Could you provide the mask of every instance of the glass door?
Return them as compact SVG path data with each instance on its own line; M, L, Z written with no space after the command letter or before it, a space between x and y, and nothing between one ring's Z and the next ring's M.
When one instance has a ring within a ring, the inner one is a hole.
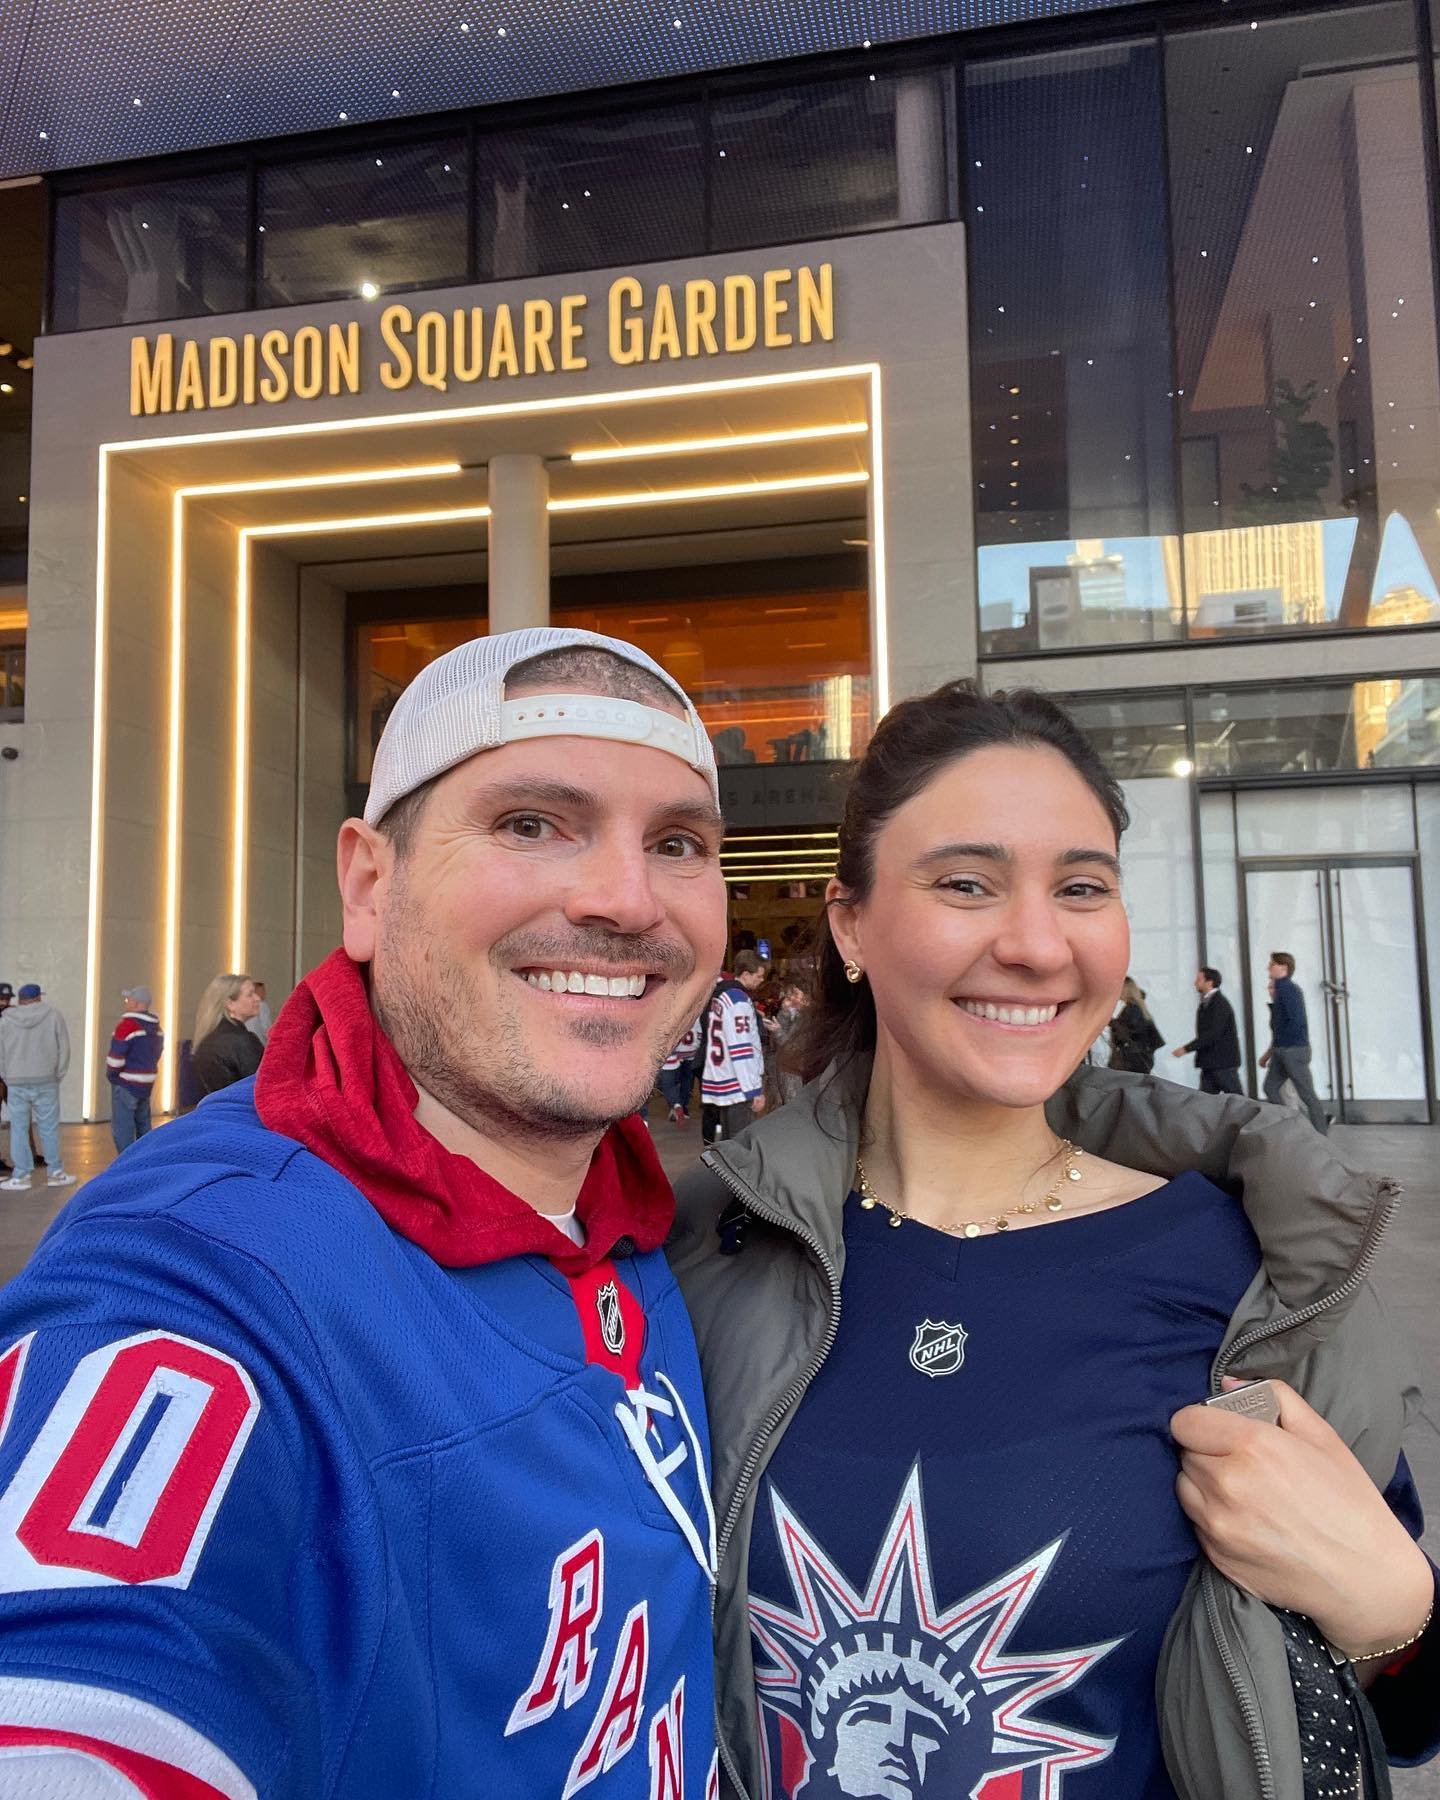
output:
M1267 964L1272 951L1285 950L1296 958L1296 980L1306 999L1315 1089L1335 1118L1349 1122L1429 1122L1432 1077L1426 1061L1427 1022L1414 860L1358 857L1303 863L1248 862L1243 866L1248 982L1246 1005L1254 1027L1251 1040L1263 1048L1268 1041Z

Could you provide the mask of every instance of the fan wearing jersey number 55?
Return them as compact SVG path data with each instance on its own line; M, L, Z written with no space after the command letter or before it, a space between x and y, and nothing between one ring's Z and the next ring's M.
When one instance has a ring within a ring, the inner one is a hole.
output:
M0 1303L0 1800L540 1800L706 1800L717 1791L709 1619L716 1546L702 1390L691 1328L662 1253L674 1202L638 1111L664 1058L711 992L726 942L716 774L707 733L680 688L633 646L584 632L537 629L467 642L427 668L397 701L377 751L367 808L338 834L344 944L297 986L274 1025L260 1071L152 1133L76 1196Z

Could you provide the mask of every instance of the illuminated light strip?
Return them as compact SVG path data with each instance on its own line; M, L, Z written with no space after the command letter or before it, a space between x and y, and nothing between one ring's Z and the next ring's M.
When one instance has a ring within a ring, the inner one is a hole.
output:
M874 363L809 370L779 371L764 375L683 383L465 407L443 408L407 414L369 415L359 418L257 427L249 430L212 432L117 441L102 448L115 451L137 451L349 432L357 430L585 411L607 406L795 386L872 376L879 371Z
M170 620L166 794L166 816L161 1021L173 1049L161 1076L160 1111L174 1111L178 1074L178 953L179 933L180 831L183 803L183 678L185 647L185 489L172 492L170 563Z
M797 833L773 833L726 834L725 849L729 850L731 846L739 844L772 845L778 843L791 843L816 840L838 845L838 828L827 831L816 831ZM796 766L783 764L767 764L758 766L777 769Z
M491 510L487 504L475 507L446 509L409 513L369 515L318 520L283 521L241 528L246 538L270 538L332 533L383 527L402 527L467 520L489 519Z
M93 716L92 779L87 914L85 1049L82 1083L82 1113L87 1120L95 1117L97 1092L100 928L103 870L103 804L106 769L106 729L108 625L108 447L100 446L97 495L95 659L92 708Z
M463 465L453 460L428 464L384 467L366 470L329 472L325 474L222 483L188 487L178 490L185 498L218 496L275 491L298 491L428 478L464 473Z
M230 970L243 971L246 959L247 914L246 901L249 773L248 769L250 628L251 612L251 540L354 531L380 526L401 527L490 518L489 506L420 512L312 521L301 520L240 528L238 535L235 623L236 713L232 795L233 824L231 858Z
M864 470L833 475L793 477L648 491L633 491L573 498L551 499L547 508L552 514L613 509L714 499L759 496L788 492L812 491L865 484L869 478Z
M872 632L871 661L875 679L876 723L888 712L890 705L890 685L888 631L888 589L886 543L882 377L880 366L870 365L871 416L873 483L871 491L871 538L870 561Z
M782 429L699 438L626 445L599 446L574 450L569 455L570 463L581 464L714 452L861 436L868 434L868 422L838 423L814 427Z
M164 907L162 963L162 1026L172 1044L180 1042L179 942L183 768L185 625L185 503L191 499L251 493L301 491L458 475L464 472L461 463L452 461L190 486L172 492L170 626L168 703ZM163 1062L158 1096L160 1112L174 1111L178 1081L178 1057L173 1055Z
M752 884L758 881L817 881L823 878L829 880L828 872L805 869L793 870L773 870L760 873L726 873L723 878L727 885L741 883Z

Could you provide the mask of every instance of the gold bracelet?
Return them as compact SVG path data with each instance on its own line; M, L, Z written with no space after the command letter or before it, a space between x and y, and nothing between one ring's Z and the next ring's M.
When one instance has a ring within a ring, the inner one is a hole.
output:
M1431 1623L1434 1611L1434 1600L1418 1630L1410 1637L1401 1642L1378 1651L1351 1656L1349 1660L1357 1663L1384 1659L1394 1656L1416 1644L1424 1635Z

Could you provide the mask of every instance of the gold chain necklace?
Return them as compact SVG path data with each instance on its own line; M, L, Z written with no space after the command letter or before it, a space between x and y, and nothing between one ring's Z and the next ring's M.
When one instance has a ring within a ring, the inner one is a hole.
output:
M1077 1164L1081 1151L1068 1140L1061 1140L1059 1151L1062 1161L1061 1173L1052 1187L1037 1200L1024 1201L982 1220L937 1225L938 1230L969 1239L977 1238L988 1228L995 1231L1008 1230L1011 1217L1032 1215L1043 1209L1053 1214L1063 1210L1064 1204L1062 1197L1066 1182L1081 1182L1082 1176ZM890 1227L895 1228L914 1216L898 1205L881 1199L871 1187L861 1158L857 1156L855 1172L856 1186L861 1196L861 1208L868 1210L881 1205L888 1211Z

